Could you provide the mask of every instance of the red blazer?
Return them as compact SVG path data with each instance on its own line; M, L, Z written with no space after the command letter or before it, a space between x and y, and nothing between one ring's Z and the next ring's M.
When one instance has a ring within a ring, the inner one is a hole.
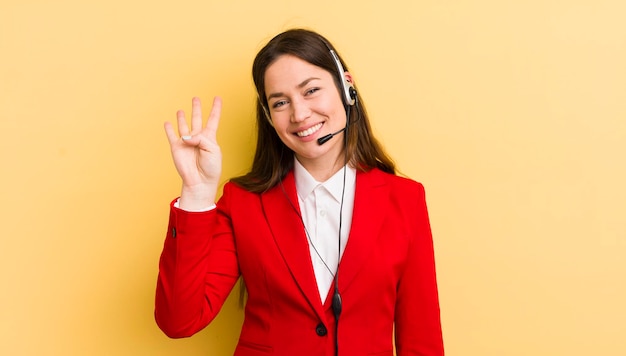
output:
M250 193L232 183L227 183L215 210L201 213L185 212L172 206L167 236L161 258L156 294L155 318L159 327L171 338L188 337L202 329L215 317L241 274L248 292L243 325L235 356L284 355L334 355L335 321L331 307L332 289L325 304L321 303L311 262L307 240L302 223L286 196L298 207L298 202L293 173L289 173L283 181L284 190L278 186L263 194ZM357 172L354 209L350 235L338 270L338 284L342 299L343 310L339 319L338 343L340 356L365 355L392 356L394 328L396 355L444 355L432 240L423 187L419 183L374 169L368 173Z

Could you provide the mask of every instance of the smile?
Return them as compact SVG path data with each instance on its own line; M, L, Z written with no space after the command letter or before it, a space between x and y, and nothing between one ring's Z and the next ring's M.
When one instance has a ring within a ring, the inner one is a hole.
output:
M318 131L323 125L323 123L319 123L307 129L302 131L296 132L296 135L300 137L306 137L311 135Z

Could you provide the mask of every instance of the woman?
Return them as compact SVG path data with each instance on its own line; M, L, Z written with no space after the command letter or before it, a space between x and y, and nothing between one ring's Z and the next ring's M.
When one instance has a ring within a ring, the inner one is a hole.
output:
M168 231L160 262L155 315L158 326L170 337L188 337L205 327L217 314L238 279L242 275L248 295L243 326L235 355L393 355L394 345L397 355L443 355L443 351L432 241L422 184L395 175L395 167L372 134L366 113L355 87L353 78L328 41L318 34L307 30L295 29L279 34L258 53L253 64L253 77L259 99L257 106L258 141L251 172L228 182L219 201L215 204L221 169L221 153L215 138L222 101L215 99L207 124L203 128L200 101L194 98L190 130L183 112L178 112L178 135L169 122L165 126L175 165L183 181L180 199L172 202Z

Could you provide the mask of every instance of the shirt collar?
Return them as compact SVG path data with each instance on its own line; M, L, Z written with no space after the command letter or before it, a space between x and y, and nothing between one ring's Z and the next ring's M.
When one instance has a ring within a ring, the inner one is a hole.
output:
M320 185L324 187L333 197L337 202L341 201L343 189L343 168L338 171L330 178L324 182L317 182L306 169L302 165L294 156L294 174L297 192L301 200L305 200ZM356 179L356 170L348 165L346 168L346 190L350 189L354 190Z

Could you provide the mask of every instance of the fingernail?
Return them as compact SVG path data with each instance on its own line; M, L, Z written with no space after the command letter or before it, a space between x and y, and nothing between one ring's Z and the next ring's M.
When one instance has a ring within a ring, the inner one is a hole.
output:
M184 140L189 140L193 137L192 136L186 135L184 136L182 136L180 137Z

